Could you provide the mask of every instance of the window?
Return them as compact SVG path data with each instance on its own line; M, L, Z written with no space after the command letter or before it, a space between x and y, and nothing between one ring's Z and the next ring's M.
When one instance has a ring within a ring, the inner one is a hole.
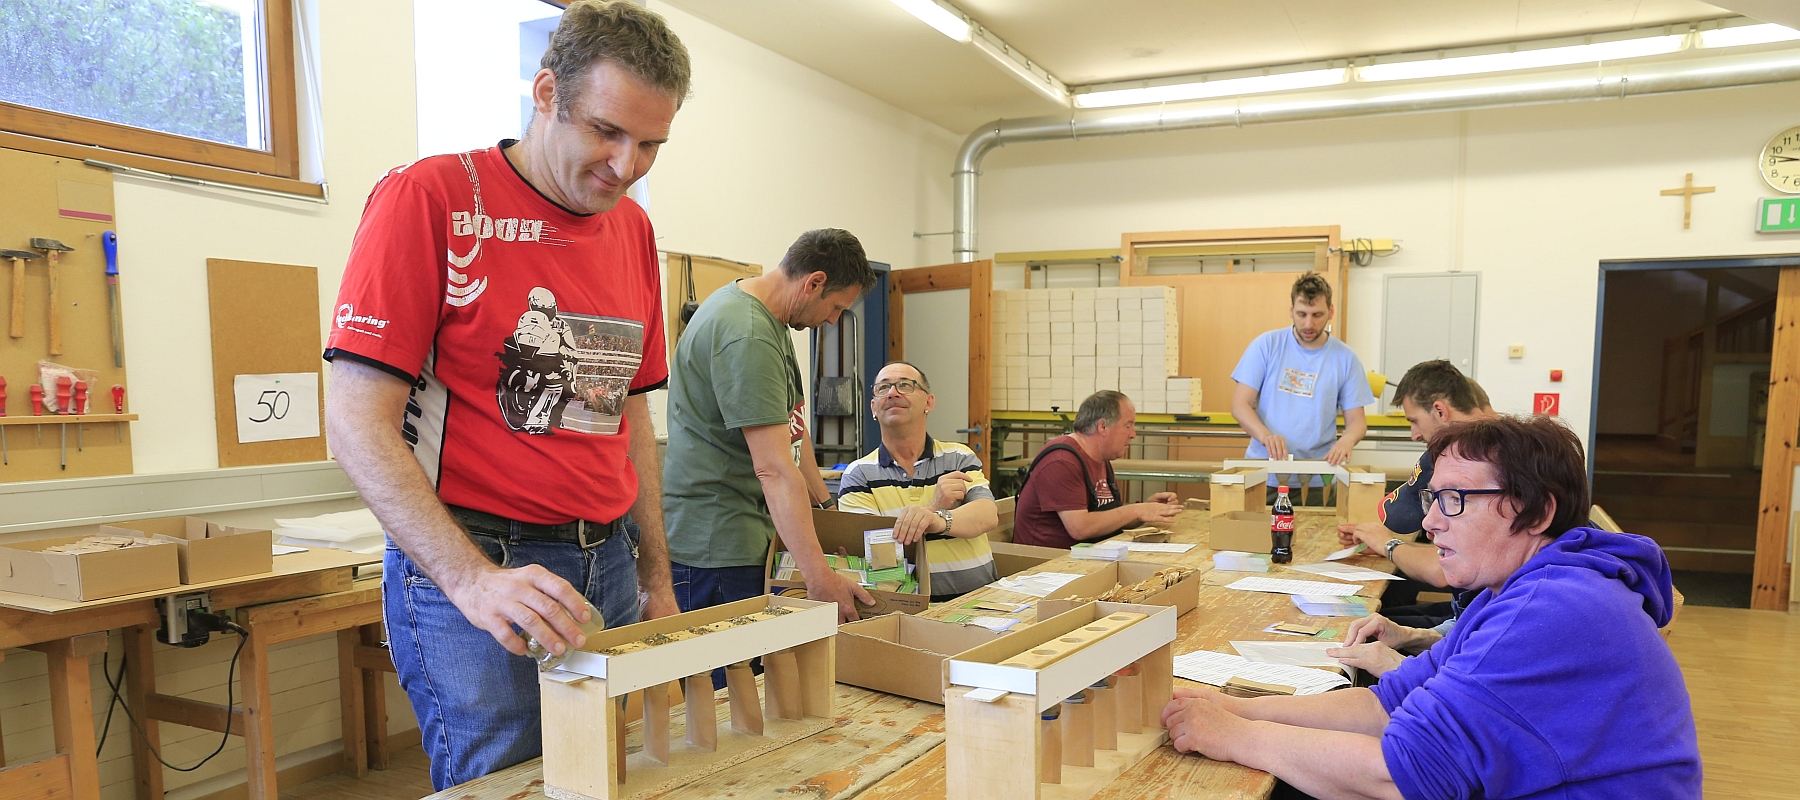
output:
M541 0L414 0L419 154L425 156L491 147L504 138L519 139L532 114L530 86L562 12L562 6Z
M182 162L291 179L299 177L291 9L287 0L7 0L0 4L0 129L33 137ZM73 155L51 146L39 147L7 136L7 146ZM140 164L130 165L191 175L166 163ZM222 179L215 173L198 176Z

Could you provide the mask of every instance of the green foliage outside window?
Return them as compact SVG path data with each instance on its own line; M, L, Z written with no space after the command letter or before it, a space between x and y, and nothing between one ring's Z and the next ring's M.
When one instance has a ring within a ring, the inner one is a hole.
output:
M0 101L210 141L246 146L245 58L241 25L255 23L225 8L193 0L5 0L0 3Z

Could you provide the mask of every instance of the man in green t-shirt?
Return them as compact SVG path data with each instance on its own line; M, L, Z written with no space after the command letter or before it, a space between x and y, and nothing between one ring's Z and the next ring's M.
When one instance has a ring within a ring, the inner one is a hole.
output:
M830 570L812 525L811 506L829 499L812 453L800 370L790 332L834 323L877 279L858 240L844 229L807 231L789 248L778 268L722 288L703 302L679 339L672 366L668 407L669 442L663 470L664 512L676 602L684 612L763 594L765 557L772 536L779 535L796 560L811 599L838 604L841 621L857 620L855 602L874 603L865 589Z

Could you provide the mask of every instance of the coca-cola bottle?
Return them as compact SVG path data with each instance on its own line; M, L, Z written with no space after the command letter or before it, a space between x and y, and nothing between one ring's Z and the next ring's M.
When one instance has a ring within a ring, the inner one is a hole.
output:
M1278 487L1278 495L1272 510L1271 537L1272 544L1271 561L1277 564L1283 564L1291 562L1293 555L1292 546L1294 531L1294 511L1287 486L1282 485Z

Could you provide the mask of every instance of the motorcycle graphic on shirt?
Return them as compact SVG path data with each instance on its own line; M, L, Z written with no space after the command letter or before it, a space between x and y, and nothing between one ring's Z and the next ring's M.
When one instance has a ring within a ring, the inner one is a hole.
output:
M510 429L532 435L552 435L559 431L615 436L620 430L626 396L643 358L644 324L634 320L578 314L559 309L554 294L542 286L528 292L526 306L512 334L503 340L496 394L502 417Z

